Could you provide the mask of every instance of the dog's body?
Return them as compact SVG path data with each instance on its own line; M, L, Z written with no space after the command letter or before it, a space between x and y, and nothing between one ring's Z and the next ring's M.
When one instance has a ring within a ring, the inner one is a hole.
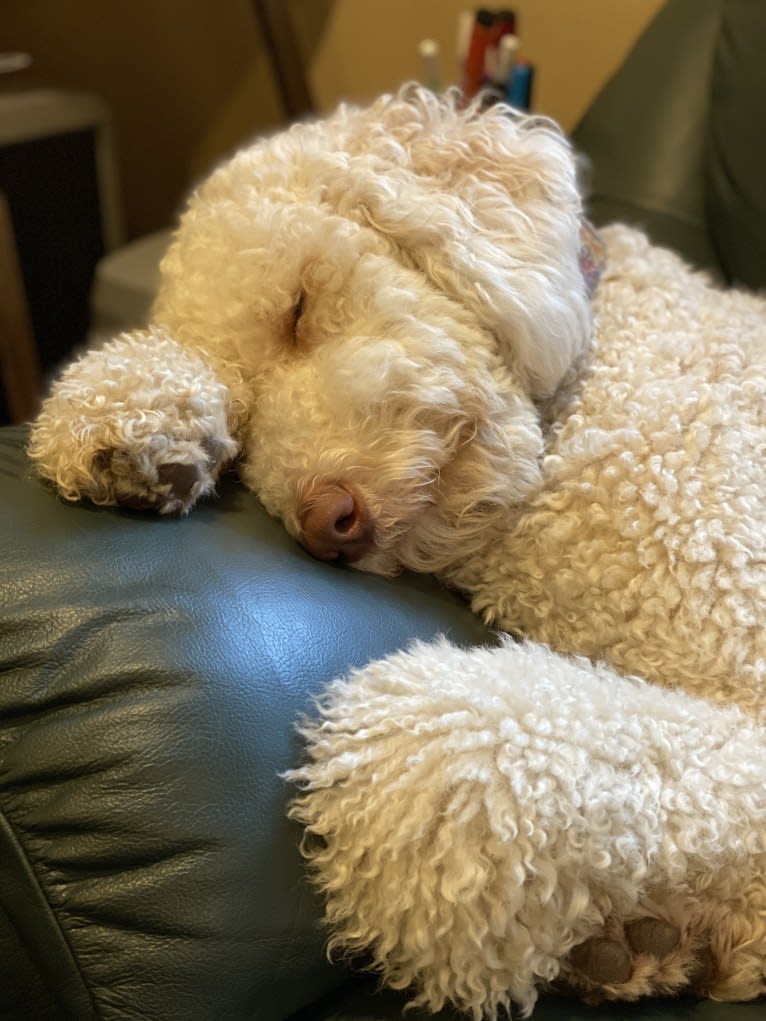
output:
M324 710L338 727L308 728L314 762L297 776L307 785L295 811L327 844L314 854L339 944L369 947L390 981L417 984L431 1007L448 999L479 1014L514 999L530 1005L537 981L561 977L586 994L623 998L693 986L717 996L745 999L766 992L762 873L766 862L766 647L763 624L766 599L766 302L750 294L722 291L627 226L604 231L608 260L591 305L581 259L581 207L570 148L551 125L496 109L482 115L415 90L260 143L217 171L195 194L165 263L152 330L119 339L73 365L54 389L33 432L30 454L66 497L184 512L213 487L218 471L239 452L243 479L314 555L388 574L405 567L435 573L467 594L488 623L564 652L609 664L593 668L587 721L572 696L589 670L547 650L506 644L488 660L474 653L477 732L461 710L447 728L438 723L464 654L444 644L357 675ZM590 782L608 759L614 799L604 801ZM393 861L411 881L404 903L391 896ZM410 796L426 760L433 797ZM546 737L571 750L556 773ZM748 734L747 768L737 764L737 728ZM635 675L683 693L648 690L623 675ZM498 764L514 747L519 777ZM474 863L449 862L447 842ZM388 820L373 849L370 822ZM466 769L447 780L453 759Z
M541 488L504 519L502 535L489 540L479 562L453 568L453 577L472 595L474 608L503 629L594 659L606 659L620 671L689 691L715 701L736 702L766 720L766 543L763 453L766 440L766 305L761 297L717 290L668 251L652 247L642 235L618 225L604 231L610 258L594 301L594 348L541 414L548 419Z

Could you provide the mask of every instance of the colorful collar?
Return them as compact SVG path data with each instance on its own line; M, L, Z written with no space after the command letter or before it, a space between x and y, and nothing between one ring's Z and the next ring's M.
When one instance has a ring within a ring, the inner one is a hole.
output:
M603 240L591 223L583 216L580 222L580 237L581 245L578 256L580 268L584 279L589 298L593 296L606 264L606 246Z

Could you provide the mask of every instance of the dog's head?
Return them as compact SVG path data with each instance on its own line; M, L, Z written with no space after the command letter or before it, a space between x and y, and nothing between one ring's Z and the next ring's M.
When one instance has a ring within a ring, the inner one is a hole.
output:
M403 566L438 571L481 532L489 516L528 496L540 482L541 432L534 401L553 392L590 337L589 305L578 260L581 207L570 149L558 130L547 121L512 114L505 108L460 110L456 101L411 88L361 111L344 107L327 120L301 125L243 152L215 173L195 194L164 265L164 282L154 315L183 341L208 350L242 407L243 477L270 510L318 557L351 560L362 568L389 573Z

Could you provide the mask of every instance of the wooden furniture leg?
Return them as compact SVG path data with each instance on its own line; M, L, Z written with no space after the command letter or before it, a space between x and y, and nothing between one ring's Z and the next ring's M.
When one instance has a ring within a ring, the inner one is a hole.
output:
M5 196L0 193L0 380L11 421L16 424L26 421L35 415L39 406L41 391L41 372L18 257L10 212Z

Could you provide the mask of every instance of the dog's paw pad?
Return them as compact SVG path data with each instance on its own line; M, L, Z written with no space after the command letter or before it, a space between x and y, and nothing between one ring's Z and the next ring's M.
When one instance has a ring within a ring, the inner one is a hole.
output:
M158 502L156 498L145 497L138 495L129 495L120 498L120 505L128 509L141 511L148 510L158 510Z
M634 953L650 955L659 959L667 956L678 947L682 935L677 927L662 919L646 917L627 923L624 928L625 936L630 947Z
M602 937L592 937L573 949L569 956L569 964L579 973L590 981L598 985L619 985L628 981L632 973L632 963L629 953L618 941Z
M171 462L167 462L159 466L157 470L158 482L162 487L170 486L169 495L171 499L184 501L190 496L195 485L204 479L204 471L199 465Z
M231 455L226 444L213 437L206 436L200 441L200 445L207 457L209 467L213 468L217 467L227 460Z

